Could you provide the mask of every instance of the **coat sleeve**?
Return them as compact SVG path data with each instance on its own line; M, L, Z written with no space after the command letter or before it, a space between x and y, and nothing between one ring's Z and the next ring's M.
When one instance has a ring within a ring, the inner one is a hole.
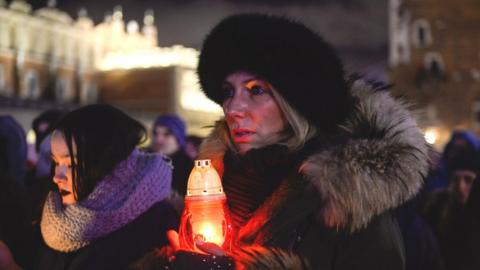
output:
M390 213L375 217L370 224L365 228L351 235L346 236L338 245L334 263L334 269L348 270L365 269L376 269L401 270L405 269L405 253L402 236L396 220Z
M308 262L302 256L277 248L272 248L260 246L246 246L248 247L243 247L234 252L234 258L237 269L242 270L250 270L277 269L281 270L294 269L299 270L310 269Z

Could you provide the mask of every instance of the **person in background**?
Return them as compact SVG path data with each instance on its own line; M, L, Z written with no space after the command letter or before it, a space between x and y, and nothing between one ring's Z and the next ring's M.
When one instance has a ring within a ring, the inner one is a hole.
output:
M54 109L50 109L43 112L34 119L32 123L32 128L35 134L35 148L38 153L40 149L40 146L43 141L52 131L56 123L64 116L66 112L61 110Z
M0 240L1 244L0 266L10 267L19 266L25 267L29 266L31 256L30 243L32 238L31 229L29 222L29 197L26 195L22 179L18 177L17 173L21 173L26 166L26 145L25 136L22 128L14 118L10 116L0 116Z
M463 255L463 251L459 247L463 245L466 240L465 230L463 229L467 218L466 213L466 205L469 199L473 184L477 181L479 168L478 159L478 153L474 152L465 152L449 160L449 183L448 188L433 193L428 200L425 206L425 217L432 228L438 239L442 256L444 260L447 269L457 269L458 263L460 259Z
M463 222L464 226L459 229L463 234L463 241L457 246L458 250L454 253L459 254L459 257L452 269L461 270L469 270L480 269L480 197L480 182L477 178L472 185L465 208L465 221Z
M5 174L20 185L23 188L25 185L25 179L27 175L27 145L25 133L23 129L17 121L13 117L6 115L2 115L4 116L0 116L0 136L6 140L6 147L5 151L9 157L8 159L9 163L5 170L6 170Z
M190 157L191 160L196 160L198 156L198 151L203 139L202 137L191 135L187 137L185 146L185 150L186 154Z
M445 189L449 184L449 174L448 176L449 167L454 160L460 156L465 154L470 155L475 152L480 150L480 141L472 132L459 130L453 132L449 141L444 148L440 158L436 158L432 152L432 166L421 192L420 203L420 207L424 207L425 200L429 197L430 194L436 191Z
M157 152L167 156L171 159L173 166L172 189L177 195L178 198L172 200L181 213L183 197L186 193L186 188L189 175L193 167L193 160L185 153L186 135L186 129L184 121L176 115L172 114L167 114L159 117L154 122L152 130L152 137L150 150L153 152Z
M396 217L402 234L405 248L406 266L405 270L444 270L445 268L437 238L429 225L421 214L419 207L419 197L417 196L395 210Z
M51 150L54 167L53 183L57 186L48 195L44 204L40 225L41 238L35 264L36 269L61 270L86 269L123 269L132 264L146 252L167 245L166 231L177 227L178 221L174 208L166 201L171 191L171 165L162 155L141 153L135 148L145 138L146 132L141 124L116 108L106 105L90 105L68 113L55 127L51 140Z

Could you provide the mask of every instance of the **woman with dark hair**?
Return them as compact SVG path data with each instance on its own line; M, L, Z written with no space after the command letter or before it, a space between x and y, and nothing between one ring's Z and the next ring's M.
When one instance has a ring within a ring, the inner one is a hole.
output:
M205 40L200 54L198 70L200 85L207 96L223 107L225 118L218 121L214 131L202 144L199 159L210 159L221 176L233 222L235 249L226 255L233 256L237 269L405 269L405 257L402 236L391 210L411 198L418 192L428 168L426 143L420 130L404 104L393 99L385 89L377 87L359 79L347 80L341 63L331 47L318 35L304 25L286 18L256 14L229 16L214 27ZM219 262L218 256L197 260L198 256L184 256L186 252L177 252L173 267L189 265L190 269L215 268ZM198 242L198 248L211 252L213 246ZM172 237L172 246L176 247L176 239Z
M145 138L145 130L142 125L119 110L107 105L89 105L67 114L57 125L52 135L51 150L55 169L53 179L58 189L49 193L44 205L40 226L43 240L38 259L38 269L121 269L127 267L145 253L155 248L166 244L166 231L177 226L175 210L164 200L170 194L171 176L171 166L162 155L140 153L135 147Z

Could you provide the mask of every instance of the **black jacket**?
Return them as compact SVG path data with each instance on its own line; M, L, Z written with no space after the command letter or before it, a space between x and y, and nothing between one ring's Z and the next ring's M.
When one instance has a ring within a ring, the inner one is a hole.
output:
M172 190L183 196L186 194L187 184L188 178L193 167L193 161L189 158L182 147L175 153L170 157L172 161L173 165L172 180Z
M103 269L124 269L150 251L157 247L167 246L166 231L172 229L177 229L178 225L178 220L176 212L169 203L164 201L156 204L132 222L107 236L99 239L89 245L71 253L65 253L54 250L48 247L45 243L41 243L36 265L33 269L57 270Z
M385 91L379 91L361 80L352 83L351 91L356 100L355 110L334 136L319 135L315 138L316 144L307 144L301 151L311 152L299 164L284 175L280 185L264 202L238 232L237 240L242 247L233 254L237 264L241 264L250 269L300 269L304 268L319 269L405 269L405 253L402 236L396 220L390 211L414 196L421 186L428 168L426 143L421 132L404 104L395 100ZM224 174L224 156L227 151L229 143L225 141L226 123L219 120L214 131L204 142L199 154L199 159L210 158L220 174Z
M14 259L17 264L23 267L28 267L32 253L31 242L32 236L30 222L30 213L28 208L29 200L21 186L12 179L2 174L0 178L0 240L6 244L12 253Z

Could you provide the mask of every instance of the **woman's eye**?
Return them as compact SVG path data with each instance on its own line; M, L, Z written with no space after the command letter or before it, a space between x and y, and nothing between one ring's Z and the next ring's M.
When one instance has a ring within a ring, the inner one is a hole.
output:
M470 176L471 177L468 176L466 177L465 178L466 183L470 184L474 182L473 181L475 180L475 178Z
M251 94L255 95L259 95L265 93L266 91L260 86L254 86L251 88L250 89Z
M234 95L234 90L231 88L227 88L229 89L224 89L224 99L228 99L233 97Z

